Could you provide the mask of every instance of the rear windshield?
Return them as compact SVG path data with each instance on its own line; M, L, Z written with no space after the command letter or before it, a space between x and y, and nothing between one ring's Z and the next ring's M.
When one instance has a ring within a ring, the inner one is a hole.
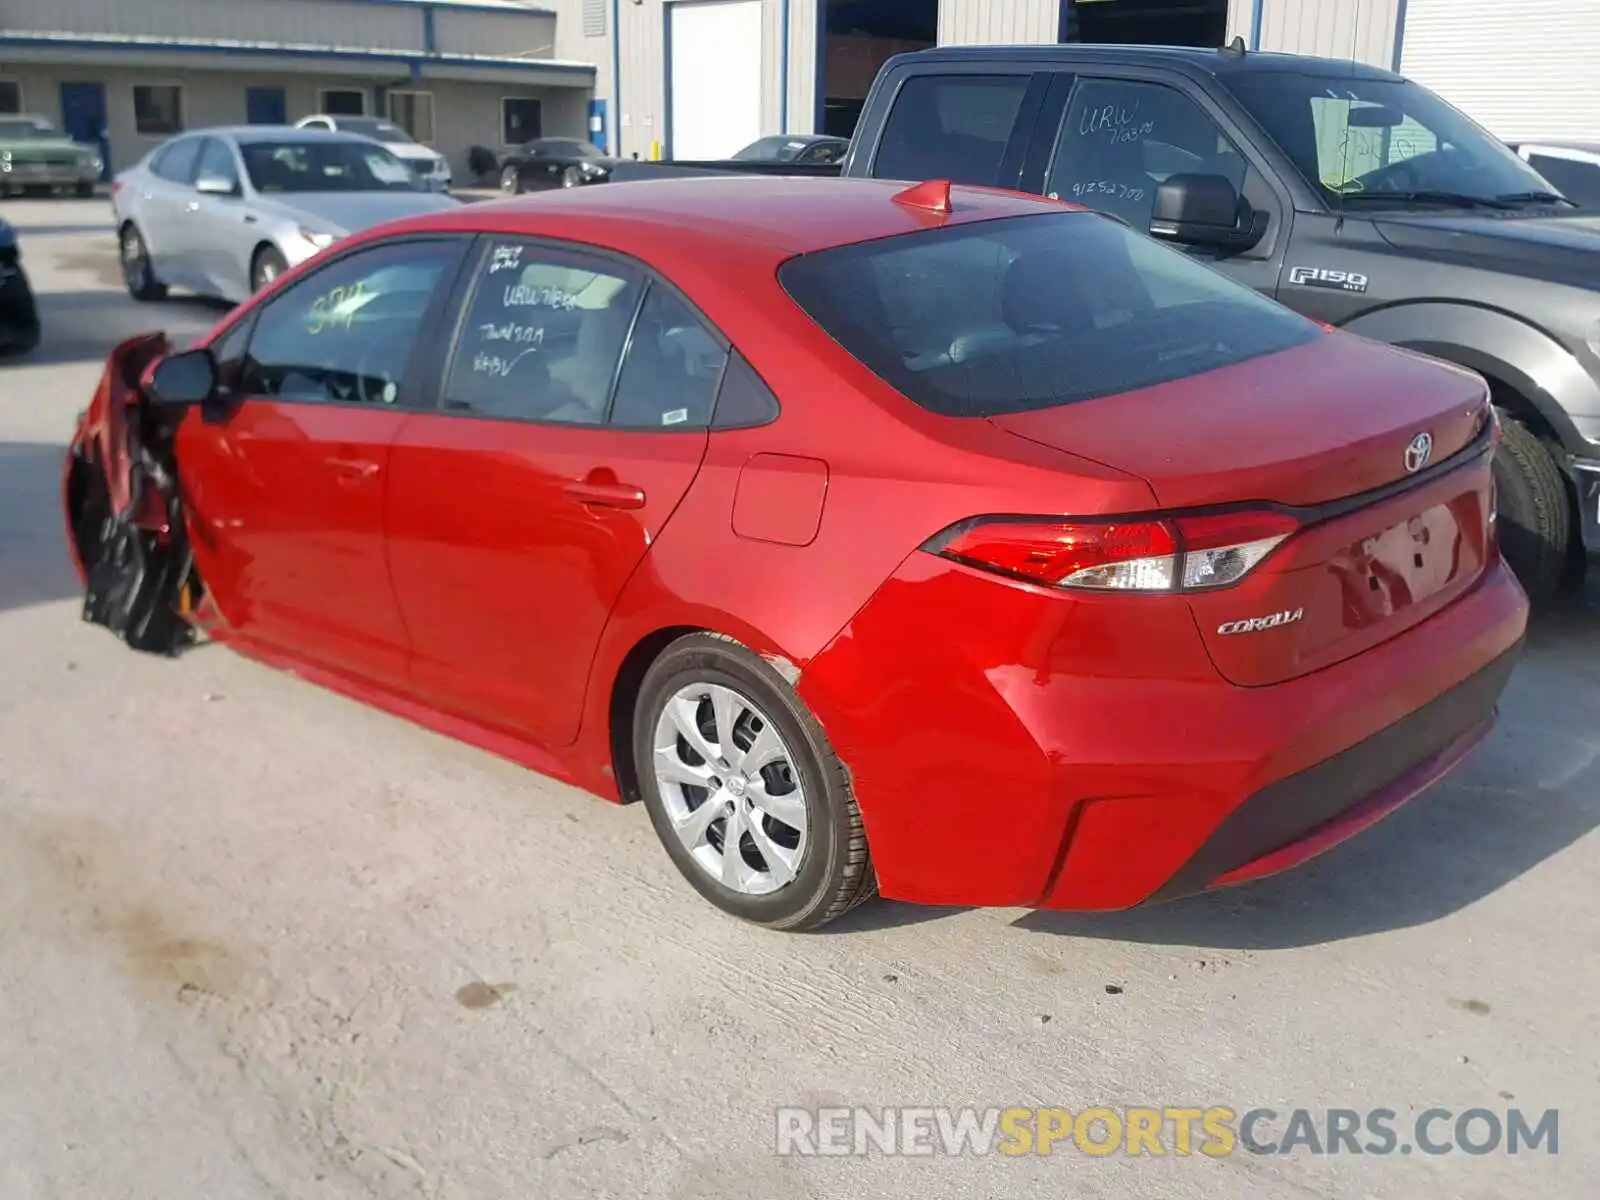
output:
M1124 392L1206 372L1299 345L1319 335L1318 326L1184 255L1097 213L1065 212L994 220L903 235L799 256L780 267L779 281L794 300L832 337L883 380L926 409L950 416L988 416L1048 407Z

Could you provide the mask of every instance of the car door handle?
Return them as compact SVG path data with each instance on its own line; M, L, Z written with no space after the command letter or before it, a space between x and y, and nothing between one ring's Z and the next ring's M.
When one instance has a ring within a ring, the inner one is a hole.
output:
M354 480L369 479L377 475L380 469L378 463L368 460L332 457L325 460L326 465L334 471L337 475Z
M646 499L644 491L633 485L592 482L585 480L566 484L566 493L584 505L631 510L636 510L644 507Z
M243 223L252 224L257 224L258 218L252 213L247 213L243 215Z

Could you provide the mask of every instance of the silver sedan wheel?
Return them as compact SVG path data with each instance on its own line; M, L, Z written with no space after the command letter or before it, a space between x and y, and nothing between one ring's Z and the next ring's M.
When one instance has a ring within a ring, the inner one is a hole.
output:
M660 797L674 831L698 866L727 889L746 895L766 895L781 889L795 879L807 849L807 806L797 767L776 726L754 702L734 689L719 684L697 683L682 687L670 698L656 724L652 746L653 768Z

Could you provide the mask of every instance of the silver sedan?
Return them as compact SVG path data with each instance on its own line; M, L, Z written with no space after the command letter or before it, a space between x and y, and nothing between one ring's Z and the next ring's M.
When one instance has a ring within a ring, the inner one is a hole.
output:
M200 130L170 139L112 182L112 204L119 236L124 281L130 294L139 301L161 299L172 285L238 303L287 270L345 236L390 219L458 206L460 201L427 189L404 162L377 142L358 136L271 125Z

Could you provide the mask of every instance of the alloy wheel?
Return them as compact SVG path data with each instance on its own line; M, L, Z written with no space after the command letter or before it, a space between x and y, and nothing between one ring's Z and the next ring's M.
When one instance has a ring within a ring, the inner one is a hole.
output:
M726 685L694 682L675 691L656 722L652 744L652 767L664 807L674 832L698 867L722 886L746 896L770 895L795 880L807 849L808 808L793 757L777 727L751 699Z
M122 234L122 265L125 282L131 292L140 293L148 289L151 270L149 260L139 233L131 226Z

